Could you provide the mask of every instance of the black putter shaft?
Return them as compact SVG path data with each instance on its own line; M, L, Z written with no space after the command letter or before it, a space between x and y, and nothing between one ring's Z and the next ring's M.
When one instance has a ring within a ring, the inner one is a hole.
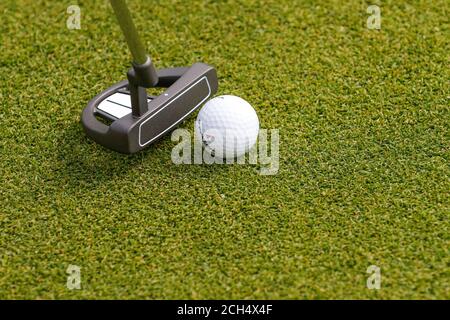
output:
M116 16L129 47L134 60L134 63L138 65L142 65L147 62L148 56L144 47L142 43L139 38L137 30L131 16L131 14L126 4L125 0L109 0L112 6Z
M140 117L145 114L148 110L147 94L146 89L157 85L159 81L157 72L140 39L136 28L134 24L129 10L125 0L109 0L112 6L133 57L133 69L128 72L129 88L131 93L132 113L134 117Z

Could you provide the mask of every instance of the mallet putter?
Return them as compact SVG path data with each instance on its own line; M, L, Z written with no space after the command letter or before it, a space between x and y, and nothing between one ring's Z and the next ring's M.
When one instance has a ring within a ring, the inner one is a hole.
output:
M125 0L110 0L134 60L125 80L112 86L92 99L82 113L81 121L87 135L102 146L123 153L132 154L144 149L169 132L218 91L218 81L216 71L213 67L203 63L196 63L190 67L172 68L156 70L150 58L147 54L140 40ZM155 97L147 95L146 88L153 87L167 88L164 93ZM110 126L104 123L107 121L100 121L97 116L111 122Z

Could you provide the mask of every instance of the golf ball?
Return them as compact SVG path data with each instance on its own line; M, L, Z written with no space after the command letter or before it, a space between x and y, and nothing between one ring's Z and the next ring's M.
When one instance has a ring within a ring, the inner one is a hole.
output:
M195 125L196 137L201 140L205 149L213 156L227 159L240 157L250 150L256 143L259 131L259 120L256 112L250 104L240 97L228 95L224 95L215 98L206 103L199 113Z

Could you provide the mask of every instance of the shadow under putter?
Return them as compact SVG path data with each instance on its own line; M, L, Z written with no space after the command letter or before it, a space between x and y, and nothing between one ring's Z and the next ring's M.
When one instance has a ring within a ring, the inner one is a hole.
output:
M131 154L142 150L168 133L218 91L218 82L216 70L212 66L202 63L197 63L189 67L172 68L156 70L150 58L147 54L140 40L125 0L110 0L134 60L125 80L112 86L92 99L82 113L81 121L87 135L102 146L122 153ZM148 96L146 88L167 88L160 96ZM102 118L106 121L100 121L97 117ZM105 124L107 120L111 125Z

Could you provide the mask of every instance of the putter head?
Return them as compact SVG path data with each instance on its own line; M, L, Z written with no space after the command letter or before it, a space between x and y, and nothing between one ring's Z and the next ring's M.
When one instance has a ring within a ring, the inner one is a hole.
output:
M95 141L107 148L123 153L132 154L144 149L171 131L194 111L207 101L218 90L218 82L216 70L212 66L202 63L196 63L192 67L184 68L173 68L158 70L157 73L159 80L156 87L168 88L165 92L156 97L147 97L148 111L139 117L132 116L131 99L128 80L123 81L109 88L92 99L82 113L81 121L87 135ZM97 116L104 118L112 122L109 126L100 121Z

